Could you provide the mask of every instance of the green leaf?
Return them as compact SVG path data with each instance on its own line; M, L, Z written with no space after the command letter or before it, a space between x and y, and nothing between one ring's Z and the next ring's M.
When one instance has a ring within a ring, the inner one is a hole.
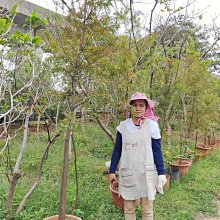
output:
M6 25L6 19L0 19L0 26L2 27Z
M0 44L4 44L6 41L6 39L0 39Z
M15 4L11 9L11 11L10 9L11 14L17 14L16 10L18 6L18 4Z
M26 34L24 34L23 37L24 43L28 43L26 42L30 41L30 35Z
M47 24L47 20L40 18L40 15L38 14L34 11L33 10L31 15L27 15L29 16L24 20L29 24L30 24L34 27L37 27Z
M32 38L32 43L35 44L41 43L43 41L41 37L37 36L33 37L35 38Z

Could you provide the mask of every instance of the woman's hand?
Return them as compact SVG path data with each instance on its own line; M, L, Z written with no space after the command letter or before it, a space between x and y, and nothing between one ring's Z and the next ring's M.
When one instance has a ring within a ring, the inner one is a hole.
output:
M116 175L114 173L110 173L112 174L109 174L109 179L110 183L116 182L117 180Z

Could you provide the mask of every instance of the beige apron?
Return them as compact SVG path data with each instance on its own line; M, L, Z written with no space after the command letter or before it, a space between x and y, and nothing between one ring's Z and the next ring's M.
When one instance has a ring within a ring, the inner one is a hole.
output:
M151 142L150 125L150 120L146 119L144 123L138 131L134 133L129 133L126 128L126 121L121 122L120 126L121 130L122 138L122 152L119 167L119 192L125 200L134 200L138 198L148 198L148 200L154 200L156 192L156 183L157 175L156 168L154 162Z

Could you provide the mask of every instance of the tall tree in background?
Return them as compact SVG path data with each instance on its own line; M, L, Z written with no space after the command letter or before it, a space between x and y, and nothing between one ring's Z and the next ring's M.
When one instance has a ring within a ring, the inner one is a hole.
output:
M43 41L41 37L36 34L35 28L41 25L45 25L46 21L40 18L39 15L34 12L29 16L27 18L27 26L30 28L28 33L22 33L19 31L12 32L13 20L17 6L16 4L9 13L3 14L0 17L1 26L0 33L1 47L0 54L2 62L0 64L1 73L0 88L0 94L1 112L0 116L1 122L0 121L1 137L5 137L5 143L0 153L6 155L7 159L7 163L6 174L10 185L6 204L6 208L11 214L13 203L13 197L18 180L21 176L20 164L26 148L28 136L28 126L30 118L32 115L41 91L42 83L48 76L44 73L45 67L42 58L42 45ZM16 137L17 131L14 136L11 129L15 123L19 124L18 121L23 117L23 123L19 129L23 129L23 140L15 165L10 160L9 149L11 140Z

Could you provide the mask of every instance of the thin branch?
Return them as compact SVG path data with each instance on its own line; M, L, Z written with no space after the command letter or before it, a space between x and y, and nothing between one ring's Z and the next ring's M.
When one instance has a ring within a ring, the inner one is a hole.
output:
M158 0L155 0L155 3L151 11L150 17L149 28L149 32L151 35L152 30L152 26L153 14L156 7L158 3Z
M107 128L101 121L97 113L95 111L95 117L98 123L104 132L108 135L112 142L113 146L115 145L115 138L112 134ZM94 112L94 109L93 110Z
M47 159L48 152L50 148L50 147L52 144L60 134L56 134L52 139L48 139L48 142L43 154L41 158L41 159L38 169L38 173L35 181L30 189L23 198L18 207L16 212L17 214L20 213L24 206L27 200L31 195L40 183L41 178L43 171L42 172L43 166L44 161Z
M67 7L70 12L74 11L68 6L68 5L65 0L61 0L63 4Z
M219 36L208 49L209 50L207 50L201 55L200 60L205 59L207 55L213 48L220 40L220 36Z
M136 49L139 55L139 50L136 39L134 31L134 21L133 10L132 6L133 0L130 0L130 18L131 26L131 30L135 45Z

